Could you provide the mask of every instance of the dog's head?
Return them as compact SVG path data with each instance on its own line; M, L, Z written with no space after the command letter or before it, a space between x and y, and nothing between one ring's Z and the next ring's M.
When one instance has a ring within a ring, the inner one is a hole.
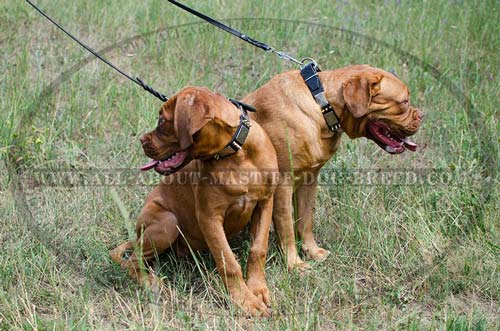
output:
M423 113L418 109L410 105L410 93L408 87L393 74L380 69L367 66L353 66L347 73L351 73L342 84L342 93L345 107L348 111L343 112L342 125L345 132L352 138L363 136L372 140L384 150L392 154L399 154L407 149L415 151L418 146L407 138L416 133L423 117Z
M154 168L159 174L169 175L179 170L194 159L204 159L209 158L224 148L231 138L240 122L240 114L233 104L221 95L205 88L195 87L187 87L164 103L159 113L159 119L156 129L141 136L140 140L145 154L154 160L140 168L143 170L148 170Z

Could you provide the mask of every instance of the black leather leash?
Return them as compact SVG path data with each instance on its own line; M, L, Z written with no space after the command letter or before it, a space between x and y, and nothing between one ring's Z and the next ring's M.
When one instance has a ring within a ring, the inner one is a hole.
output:
M193 9L175 0L166 0L169 2L186 11L227 32L258 48L262 49L270 53L274 53L281 58L295 63L300 65L301 73L304 80L315 100L320 105L323 116L328 127L333 132L341 132L340 120L335 112L333 108L327 100L324 93L324 89L318 76L317 73L321 71L315 61L309 58L306 58L299 61L286 53L285 52L277 51L272 47L262 42L256 40L239 31L236 30L223 23Z
M138 77L133 77L120 69L113 64L87 45L80 41L69 32L60 25L29 0L26 0L27 3L31 5L34 9L47 19L59 29L76 42L81 46L91 53L96 57L122 75L143 88L145 90L164 102L168 100L167 96L157 91L153 88L145 83Z
M248 111L255 112L255 108L245 103L233 99L229 99L241 112L240 123L236 131L231 140L224 148L213 157L217 160L223 157L231 155L241 149L248 135L251 125L248 116ZM29 0L25 1L31 5L34 9L47 19L59 29L85 49L119 73L140 86L145 90L165 103L168 99L165 95L157 91L150 86L146 84L138 77L133 77L121 70L90 47L79 40Z
M264 43L251 38L245 34L238 31L221 22L214 19L185 5L177 1L173 0L167 0L167 1L188 12L227 32L258 48L262 49L268 52L276 54L277 56L281 58L295 63L300 65L304 64L302 62L283 52L277 51L272 47Z

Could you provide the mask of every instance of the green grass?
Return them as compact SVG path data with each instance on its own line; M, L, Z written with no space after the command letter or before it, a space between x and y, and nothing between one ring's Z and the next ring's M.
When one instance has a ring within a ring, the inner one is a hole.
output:
M415 140L424 148L392 158L366 139L351 141L345 138L338 153L323 170L323 175L367 169L439 169L455 178L450 184L388 185L353 185L347 179L319 188L314 228L321 245L333 252L329 258L305 275L287 272L272 234L267 270L272 300L272 319L241 319L230 305L210 255L204 252L193 258L177 258L173 253L162 255L156 269L165 280L166 291L159 297L138 287L108 259L108 251L131 233L137 215L149 188L136 185L71 187L24 186L24 195L16 194L15 178L9 157L14 159L23 178L28 178L34 169L134 169L145 160L137 136L155 125L159 102L94 59L76 71L71 69L89 55L55 29L21 1L0 2L1 91L0 134L0 220L0 330L157 330L170 329L343 330L500 330L500 219L498 174L500 169L500 114L498 107L500 84L500 15L497 1L445 1L270 1L227 2L223 1L187 2L206 13L221 18L246 18L231 22L254 37L298 57L312 56L326 69L359 62L393 70L411 87L412 101L426 112L426 119ZM181 25L200 21L163 1L52 1L36 2L81 39L100 49L119 43L105 54L110 60L170 96L187 84L205 86L235 98L244 96L276 74L295 67L204 24ZM232 244L243 262L249 246L246 233ZM122 40L159 29L165 30L125 44ZM351 35L350 30L380 41ZM64 72L69 72L57 84L53 82ZM153 183L158 179L153 175L144 178ZM309 21L319 25L301 24L295 21ZM414 56L401 55L396 48ZM331 27L347 29L343 33Z

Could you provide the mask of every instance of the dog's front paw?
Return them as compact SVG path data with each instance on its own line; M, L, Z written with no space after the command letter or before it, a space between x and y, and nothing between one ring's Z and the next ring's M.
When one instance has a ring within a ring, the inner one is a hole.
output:
M250 291L258 298L268 307L270 306L270 293L265 281L261 281L249 279L247 282L247 285Z
M231 293L231 297L233 302L242 310L244 314L254 317L270 317L270 312L268 308L264 302L250 291L247 287L240 289L240 291Z

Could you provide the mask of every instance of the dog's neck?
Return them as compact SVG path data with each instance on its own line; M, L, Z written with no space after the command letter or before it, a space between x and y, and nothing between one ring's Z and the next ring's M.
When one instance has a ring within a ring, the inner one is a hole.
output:
M262 146L263 143L262 138L263 134L256 134L256 131L262 130L255 121L249 121L250 128L247 135L245 140L240 149L228 155L221 158L221 160L231 159L235 160L241 157L245 157L248 153L252 154L257 153ZM237 128L226 126L223 131L224 131L224 135L220 135L225 137L220 141L224 143L224 148L231 141L235 134L237 130ZM216 161L219 160L212 155L211 158ZM220 152L221 150L217 151Z
M194 158L204 160L213 159L217 160L230 157L241 149L245 149L249 145L255 144L252 138L253 125L250 124L249 119L245 119L236 127L231 126L219 119L215 119L206 125L195 138L195 141L192 147L192 154Z
M334 109L338 117L341 121L345 115L344 113L345 103L343 95L343 77L338 76L332 73L332 71L325 71L318 74L322 84L325 91L325 96Z
M227 143L231 141L232 136L236 130L236 128L232 128L222 121L218 119L214 119L202 128L194 138L194 142L191 148L193 158L203 160L211 159L227 145Z

